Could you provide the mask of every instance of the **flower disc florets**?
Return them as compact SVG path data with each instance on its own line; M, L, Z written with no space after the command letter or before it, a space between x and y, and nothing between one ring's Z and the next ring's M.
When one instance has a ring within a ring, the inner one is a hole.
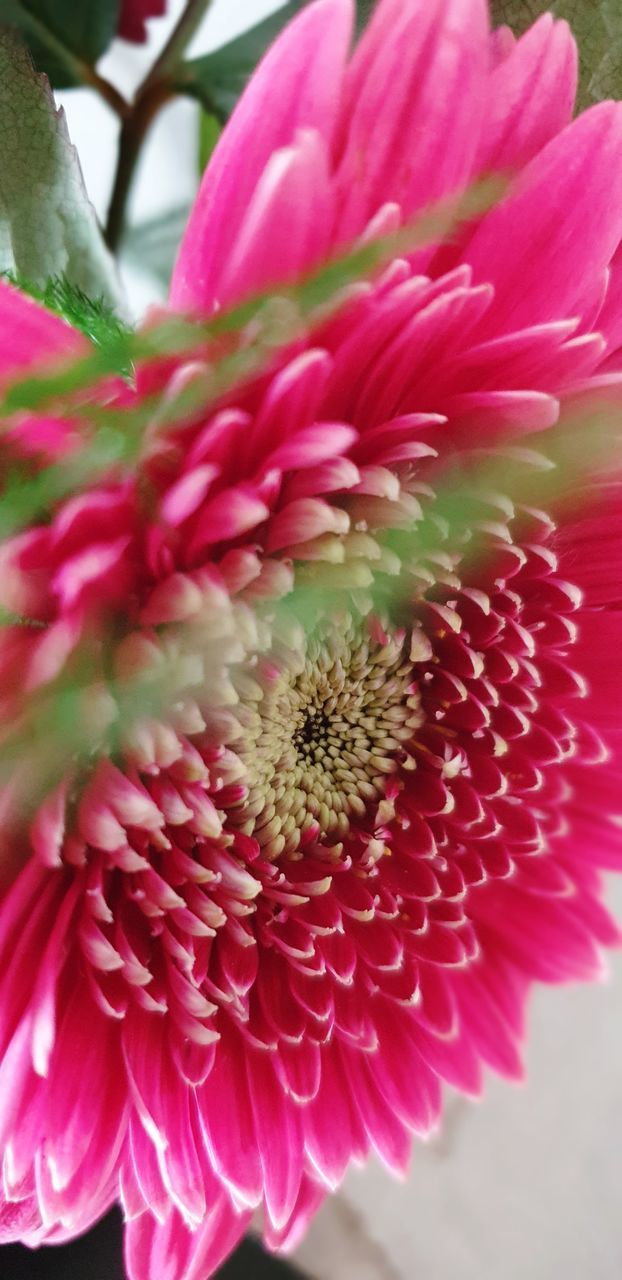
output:
M378 811L390 776L397 772L404 746L421 720L412 664L403 637L376 644L348 614L317 628L308 639L303 635L292 649L283 645L241 685L246 704L237 714L245 734L238 753L246 767L248 792L237 809L228 810L231 821L257 840L265 856L291 855L312 838L333 847L338 855L353 822L363 820L369 809L369 829L382 824Z

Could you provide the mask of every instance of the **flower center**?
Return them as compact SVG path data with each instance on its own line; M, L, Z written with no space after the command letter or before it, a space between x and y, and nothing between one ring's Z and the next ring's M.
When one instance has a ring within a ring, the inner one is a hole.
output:
M398 770L405 745L421 721L420 704L407 642L403 635L386 638L386 643L373 640L348 619L341 627L335 623L309 637L303 653L281 653L255 673L253 701L247 700L241 717L245 738L235 748L245 766L248 795L230 815L235 826L257 839L267 857L295 852L305 836L323 836L331 846L339 843L349 830L354 819L363 819L371 807L383 798L389 777Z

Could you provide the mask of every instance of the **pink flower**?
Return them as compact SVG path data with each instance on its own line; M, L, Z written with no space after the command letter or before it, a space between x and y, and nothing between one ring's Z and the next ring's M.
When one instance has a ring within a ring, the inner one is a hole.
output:
M350 62L351 0L317 0L288 28L256 75L211 161L180 253L171 304L204 313L304 273L345 243L390 229L492 168L513 174L507 196L457 237L393 262L374 283L354 288L338 314L202 419L169 429L131 471L60 504L53 520L3 543L0 597L4 607L38 625L4 627L0 649L0 695L5 716L27 716L29 699L71 670L80 643L102 660L100 693L82 707L92 758L68 769L25 829L14 800L34 785L32 771L12 779L3 805L5 894L0 920L0 1133L4 1150L2 1232L32 1245L77 1234L118 1198L127 1218L127 1261L131 1280L201 1280L217 1266L261 1206L269 1247L291 1247L326 1192L373 1149L395 1171L406 1169L413 1134L427 1134L439 1120L441 1081L478 1095L484 1067L519 1077L526 994L533 983L598 978L618 931L602 904L600 870L622 866L619 812L622 501L617 480L577 483L552 512L511 499L522 470L538 484L561 407L621 385L622 106L603 103L571 123L577 54L567 25L545 16L516 44L505 30L490 36L485 0L383 0ZM6 285L0 293L1 380L76 348L77 337ZM156 667L174 677L173 711L124 723L109 678ZM67 448L58 423L17 422L13 447ZM449 522L440 497L449 464L459 459L465 478L459 516ZM482 450L498 462L494 488L478 479ZM320 591L305 627L297 615L309 593ZM196 366L174 370L172 385L195 375Z
M149 18L163 16L166 12L166 0L121 0L121 8L119 18L119 35L130 42L143 43L147 38L147 28L146 23Z

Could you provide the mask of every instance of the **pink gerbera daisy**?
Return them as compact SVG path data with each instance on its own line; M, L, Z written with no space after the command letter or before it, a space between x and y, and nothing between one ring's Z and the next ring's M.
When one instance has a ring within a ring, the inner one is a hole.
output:
M393 261L374 282L355 288L339 312L207 414L164 430L133 471L117 471L2 547L1 602L22 620L0 634L0 694L6 715L26 715L29 699L64 676L83 641L101 662L102 706L91 704L93 753L49 793L26 827L13 803L32 779L12 779L3 810L4 899L0 915L0 1132L3 1149L2 1235L34 1245L75 1235L118 1199L127 1219L127 1262L133 1280L204 1280L262 1207L268 1245L289 1247L348 1166L374 1149L394 1171L406 1168L413 1134L427 1134L438 1120L442 1080L477 1095L485 1066L518 1077L525 997L532 983L599 977L602 950L619 936L601 901L600 868L621 866L619 809L622 496L618 481L586 482L556 512L516 500L515 474L543 467L562 405L621 383L622 106L603 103L571 123L577 53L567 24L544 17L517 43L506 30L490 34L485 0L383 0L351 58L352 0L319 0L305 9L268 54L226 130L204 180L174 274L172 308L208 314L259 290L295 280L345 245L390 230L494 168L513 176L503 200L454 239ZM78 348L78 337L5 284L0 292L2 379ZM108 729L116 714L110 676L160 665L175 672L174 710ZM449 465L465 473L459 520L448 521L439 494ZM481 449L498 458L495 488L478 480ZM58 424L38 423L33 435L58 449ZM297 617L298 590L317 602L310 620ZM16 424L13 441L32 439L33 420ZM196 363L173 371L172 386L195 375Z

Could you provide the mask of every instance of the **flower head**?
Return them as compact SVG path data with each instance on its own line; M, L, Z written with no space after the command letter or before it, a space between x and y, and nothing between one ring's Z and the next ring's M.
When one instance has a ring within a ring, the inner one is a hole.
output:
M208 314L262 289L293 281L352 242L390 231L493 168L511 175L504 199L448 240L397 258L253 378L203 414L166 425L150 438L135 470L117 471L58 506L53 519L3 544L2 605L21 618L0 637L0 691L6 713L18 719L88 653L97 676L79 714L90 746L52 786L31 771L11 778L4 805L6 891L0 917L0 1082L5 1234L34 1244L77 1233L119 1197L127 1219L128 1267L136 1279L196 1280L217 1267L260 1205L270 1246L291 1246L326 1192L373 1149L395 1171L406 1168L412 1137L438 1123L442 1080L477 1095L484 1067L519 1076L525 997L532 983L596 978L618 932L601 902L600 868L619 868L619 677L613 661L622 633L617 559L622 513L618 481L574 476L543 506L561 408L619 388L622 107L605 103L571 123L577 54L567 25L544 17L517 43L504 31L490 35L485 0L383 0L352 57L350 0L315 0L286 31L255 76L209 167L179 256L172 306ZM0 295L4 375L60 355L80 340L6 285ZM166 685L166 703L125 720L118 692L129 676ZM11 447L68 447L58 423L19 421ZM201 360L159 370L165 398L202 375ZM44 791L26 825L18 803L37 783ZM151 389L152 370L140 375L137 401Z

